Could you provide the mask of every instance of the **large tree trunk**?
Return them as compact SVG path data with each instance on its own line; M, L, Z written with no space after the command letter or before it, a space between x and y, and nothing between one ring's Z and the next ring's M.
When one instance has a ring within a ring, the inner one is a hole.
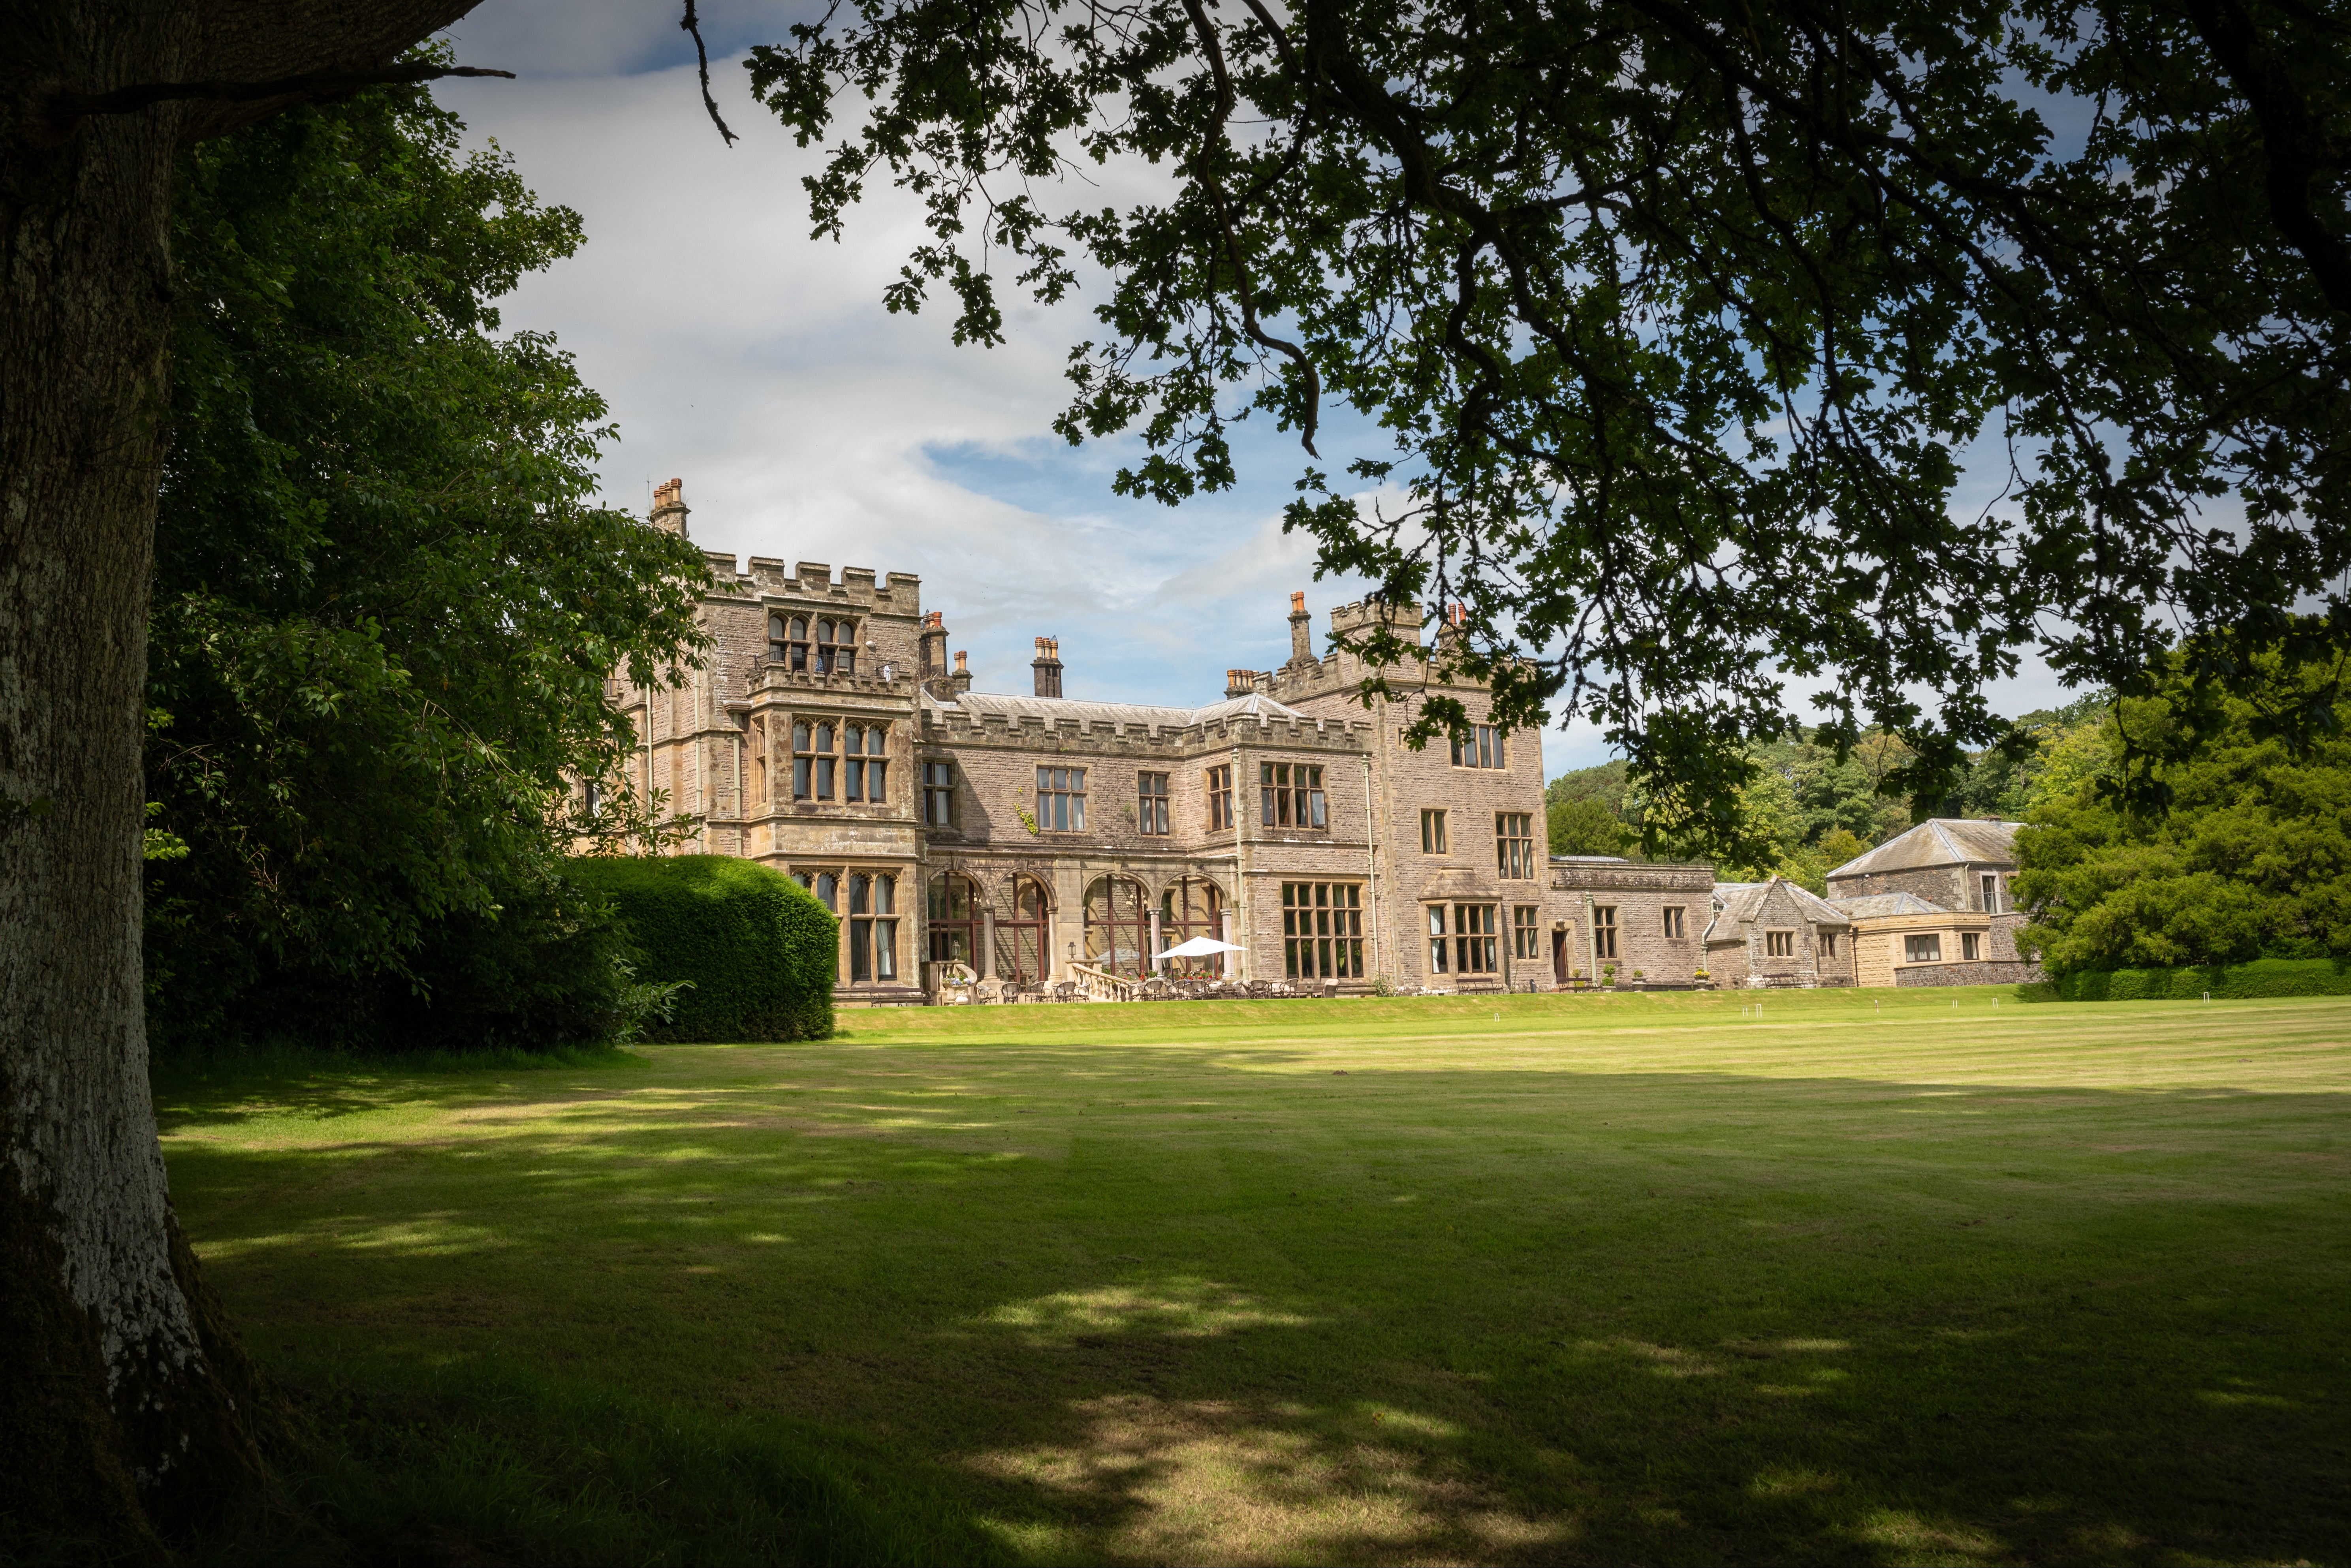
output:
M19 1528L86 1536L154 1553L157 1536L197 1507L251 1494L257 1478L251 1373L205 1292L172 1217L148 1086L141 962L141 746L146 623L158 472L166 439L170 180L182 145L299 99L177 98L125 112L73 113L71 103L151 84L261 80L376 66L467 8L427 0L260 0L205 6L133 0L43 0L0 22L0 1511Z

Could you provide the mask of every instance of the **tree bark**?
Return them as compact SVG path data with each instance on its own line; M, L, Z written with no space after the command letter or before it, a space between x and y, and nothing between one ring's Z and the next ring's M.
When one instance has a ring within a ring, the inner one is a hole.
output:
M380 66L468 7L444 0L250 0L246 4L156 5L142 0L48 0L0 21L0 1510L18 1529L82 1537L143 1556L198 1509L252 1494L263 1473L255 1448L256 1379L200 1280L170 1205L148 1082L141 957L141 769L146 626L158 475L165 444L172 282L167 242L171 175L182 146L299 101L170 100L126 113L61 114L56 105L161 82L257 81Z

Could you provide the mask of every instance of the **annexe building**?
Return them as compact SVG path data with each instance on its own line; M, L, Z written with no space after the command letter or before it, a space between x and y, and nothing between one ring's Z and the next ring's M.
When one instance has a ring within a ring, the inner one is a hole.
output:
M983 692L914 575L705 552L712 575L699 613L713 646L675 686L611 679L610 700L634 717L642 742L632 781L699 821L684 851L744 856L792 874L841 918L838 999L852 1005L925 1001L949 965L1016 988L1183 972L1370 990L1375 979L1436 990L1546 989L1640 968L1648 984L1691 984L1709 916L1710 870L1547 856L1540 746L1495 730L1485 687L1443 675L1444 622L1425 653L1419 607L1367 601L1332 611L1332 636L1385 622L1415 652L1384 673L1394 695L1362 699L1368 666L1343 650L1317 654L1302 592L1290 596L1290 658L1277 671L1229 670L1222 698L1182 707L1067 698L1059 642L1039 637L1027 695ZM1472 720L1467 739L1415 749L1403 739L1426 695L1460 700ZM1238 945L1229 959L1154 962L1166 949L1204 935ZM681 482L657 487L654 526L686 533Z
M2030 917L2016 908L2009 887L2016 871L2014 834L2022 823L1993 819L1928 819L1825 874L1828 902L1853 920L1862 960L1861 984L1874 986L1933 986L2036 981L2043 977L2039 965L2021 956L2014 936Z

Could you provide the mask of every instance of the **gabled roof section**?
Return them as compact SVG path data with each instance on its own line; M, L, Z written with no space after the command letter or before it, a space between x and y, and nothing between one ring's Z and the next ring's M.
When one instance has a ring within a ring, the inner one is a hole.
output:
M1896 915L1950 913L1938 905L1907 891L1891 894L1833 899L1827 901L1854 920Z
M1776 887L1792 899L1806 923L1834 925L1849 925L1849 918L1840 908L1784 878L1775 877L1767 883L1716 883L1713 896L1721 908L1707 928L1709 937L1719 925L1728 936L1730 926L1761 918L1765 906Z
M1963 819L1930 819L1826 873L1829 879L1970 863L2015 864L2013 834L2022 822Z
M932 707L952 707L976 717L994 712L1014 721L1034 716L1050 723L1061 718L1177 729L1237 719L1312 723L1309 716L1260 694L1254 693L1193 708L996 694L968 691L946 703L924 694L924 701Z

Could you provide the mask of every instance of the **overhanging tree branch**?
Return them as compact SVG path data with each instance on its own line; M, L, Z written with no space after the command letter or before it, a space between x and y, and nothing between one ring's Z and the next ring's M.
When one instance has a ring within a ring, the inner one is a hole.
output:
M495 78L513 79L516 73L497 68L444 66L429 63L408 63L364 70L319 72L258 81L219 80L142 83L100 94L57 93L44 105L53 124L92 116L133 113L160 103L193 100L240 103L312 100L341 97L375 86L407 84L450 78Z

